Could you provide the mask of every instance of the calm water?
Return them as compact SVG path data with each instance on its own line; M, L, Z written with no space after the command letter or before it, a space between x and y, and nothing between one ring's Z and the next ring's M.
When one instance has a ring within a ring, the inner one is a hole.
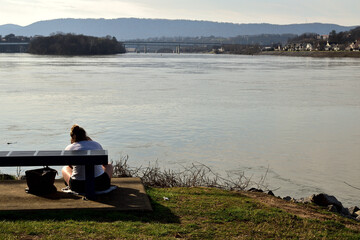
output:
M280 187L274 194L282 196L304 197L321 191L334 195L346 206L360 205L360 191L349 187L344 182L360 187L360 59L335 59L295 58L263 56L173 55L132 54L104 57L52 57L23 54L0 54L0 98L1 102L0 125L0 150L36 150L63 149L69 142L69 129L74 122L83 126L92 138L98 141L108 150L112 160L118 160L121 156L130 155L129 164L133 166L145 165L156 161L165 168L175 168L197 162L206 164L219 172L241 170L255 180L268 170L267 183L274 189ZM15 172L14 168L1 168L2 172Z

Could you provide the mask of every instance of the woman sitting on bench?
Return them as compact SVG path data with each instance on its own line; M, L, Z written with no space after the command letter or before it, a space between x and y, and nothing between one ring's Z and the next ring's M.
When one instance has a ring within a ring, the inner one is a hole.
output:
M85 130L77 125L73 125L70 132L71 140L71 144L66 147L65 150L103 150L102 146L97 142L88 137ZM74 165L72 166L67 166L63 167L62 172L63 177L65 182L70 188L72 190L79 193L85 193L85 165ZM95 187L95 191L100 191L107 190L110 186L110 182L113 172L113 167L110 163L106 165L95 165L94 167Z

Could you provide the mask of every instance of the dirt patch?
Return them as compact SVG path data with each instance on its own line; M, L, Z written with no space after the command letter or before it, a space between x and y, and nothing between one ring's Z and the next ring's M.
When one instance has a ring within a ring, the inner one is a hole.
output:
M328 214L317 212L320 208L317 206L310 204L301 204L288 201L284 200L280 198L269 195L264 193L254 192L245 192L241 193L243 194L262 203L271 207L273 207L285 210L285 211L298 216L302 218L308 218L322 220L336 220L336 215L334 214Z

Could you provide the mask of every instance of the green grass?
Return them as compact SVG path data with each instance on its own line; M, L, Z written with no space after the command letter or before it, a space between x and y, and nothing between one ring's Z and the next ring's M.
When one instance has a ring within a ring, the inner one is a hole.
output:
M118 239L173 239L177 238L190 239L360 239L360 231L347 228L344 222L326 221L303 219L276 208L271 208L261 204L255 200L233 192L204 188L150 188L146 190L150 197L154 212L108 212L81 210L71 212L67 211L25 212L0 212L0 239ZM351 223L359 229L358 223L350 220L345 220ZM170 200L166 201L162 197L166 197Z

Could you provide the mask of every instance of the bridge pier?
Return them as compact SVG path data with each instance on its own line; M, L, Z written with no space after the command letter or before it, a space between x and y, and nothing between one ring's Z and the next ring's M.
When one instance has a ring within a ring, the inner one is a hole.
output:
M179 54L180 54L180 46L179 44L176 48L176 53Z

